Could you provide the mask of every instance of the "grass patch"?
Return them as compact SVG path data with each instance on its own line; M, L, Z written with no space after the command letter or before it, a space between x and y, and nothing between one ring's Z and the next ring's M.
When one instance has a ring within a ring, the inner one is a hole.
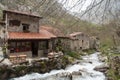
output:
M112 78L112 80L120 80L120 76L119 73L120 65L118 60L116 63L116 60L114 60L117 56L120 57L120 54L116 53L112 52L114 53L112 53L108 55L109 59L108 57L108 63L110 66L110 68L107 73L108 77Z
M112 69L109 69L107 76L113 79L114 80L120 80L120 76L115 74L116 71Z
M67 51L65 52L66 54L67 55L74 58L79 59L81 59L81 57L80 53L79 53L72 51Z
M94 49L86 49L88 50L83 50L83 52L86 52L88 54L92 54L96 52Z

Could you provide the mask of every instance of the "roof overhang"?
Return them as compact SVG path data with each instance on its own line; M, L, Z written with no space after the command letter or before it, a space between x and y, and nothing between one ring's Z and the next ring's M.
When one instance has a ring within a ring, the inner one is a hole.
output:
M42 40L49 39L47 40L54 38L56 38L56 36L51 36L41 33L30 33L16 32L8 32L8 40Z
M37 15L30 13L24 12L13 10L3 10L3 20L5 17L6 12L7 13L11 13L21 15L30 16L28 17L33 17L41 19L44 17L39 17L41 16Z

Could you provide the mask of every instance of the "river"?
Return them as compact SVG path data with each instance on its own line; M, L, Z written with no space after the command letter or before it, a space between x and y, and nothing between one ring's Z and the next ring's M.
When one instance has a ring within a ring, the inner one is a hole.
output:
M63 71L63 69L59 70L52 70L51 72L43 74L36 73L28 74L24 76L18 77L10 80L107 80L105 76L102 72L96 71L93 69L97 66L99 66L105 63L99 61L98 55L101 53L97 52L96 53L89 55L83 56L81 61L79 63L72 65L67 66Z

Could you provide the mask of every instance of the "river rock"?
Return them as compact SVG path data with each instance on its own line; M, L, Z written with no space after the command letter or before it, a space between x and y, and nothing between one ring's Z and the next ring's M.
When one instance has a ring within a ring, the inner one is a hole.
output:
M105 62L107 60L107 56L101 56L100 54L99 59L101 62Z
M94 70L99 71L105 73L109 68L109 66L105 65L102 65L95 67Z
M77 60L73 62L72 65L81 63L81 61L79 60Z
M89 61L90 64L92 64L92 61Z
M68 77L72 75L70 72L61 72L63 73L58 73L57 76L66 77Z
M81 75L83 74L79 71L74 71L73 70L72 75Z

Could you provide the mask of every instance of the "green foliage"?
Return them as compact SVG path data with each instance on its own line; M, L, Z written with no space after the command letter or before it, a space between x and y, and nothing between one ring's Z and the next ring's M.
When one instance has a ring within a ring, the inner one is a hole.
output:
M63 50L62 47L61 43L62 45L61 40L58 40L57 44L55 45L57 45L55 50L58 51L62 51Z
M70 56L71 57L78 59L80 59L80 54L76 52L71 51L67 51L66 53L65 51L65 54Z
M19 67L15 67L14 70L17 72L19 72L28 68L25 66L17 66Z
M109 51L109 49L110 49L108 45L102 45L102 48L101 46L100 50L103 54L108 55Z
M2 48L3 53L5 58L8 58L7 51L7 47L8 47L6 43Z
M113 79L114 80L119 80L120 78L120 76L119 76L113 73L115 73L115 70L111 69L109 69L107 76Z
M67 55L66 55L62 57L63 64L66 65L70 64L74 62L74 58Z
M120 73L119 69L120 69L119 59L115 58L118 57L120 57L120 54L118 53L116 53L112 52L112 53L108 55L108 64L110 65L110 69L108 70L107 75L109 77L113 79L111 80L119 80L120 78L120 74L118 73Z
M83 50L83 52L86 52L88 54L94 54L92 53L97 52L93 49L86 49L88 50Z
M6 53L6 47L3 47L2 50L5 55Z
M40 61L41 68L44 68L42 69L46 68L46 63L42 61L41 63Z
M118 71L117 71L112 68L110 68L107 73L109 73L106 75L114 80L119 80L120 79L120 75L118 73Z

